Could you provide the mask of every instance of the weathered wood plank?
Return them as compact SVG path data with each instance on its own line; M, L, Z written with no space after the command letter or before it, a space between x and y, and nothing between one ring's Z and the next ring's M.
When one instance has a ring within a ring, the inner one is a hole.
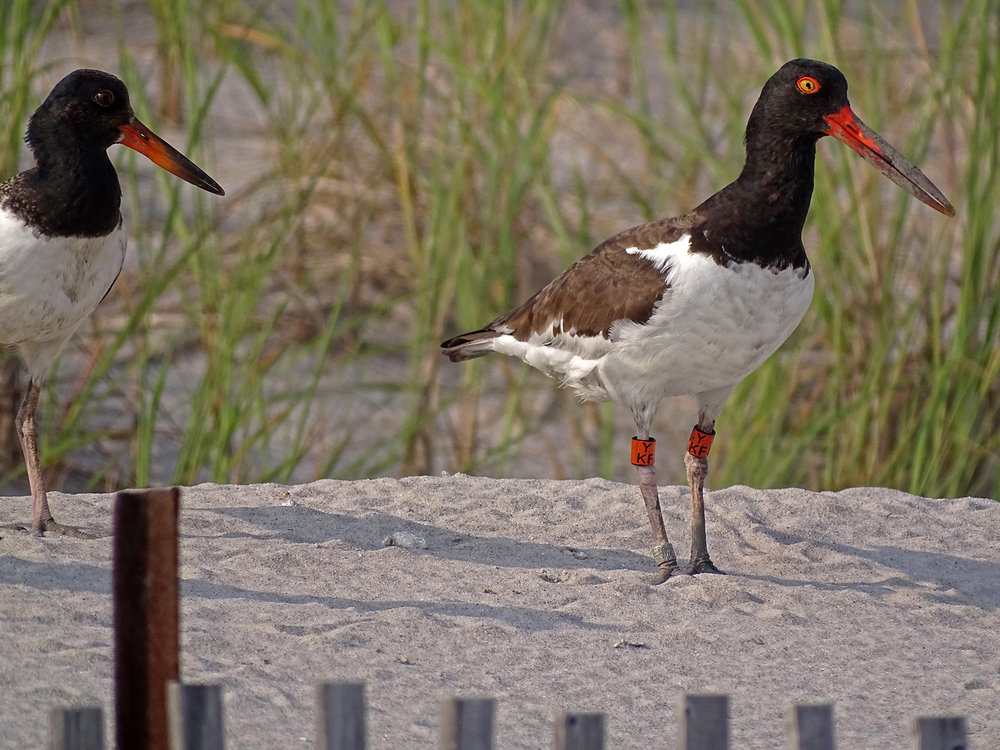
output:
M99 707L85 707L83 708L72 708L52 709L50 716L50 750L105 750L103 710Z
M600 713L583 713L573 714L567 713L556 718L553 745L554 750L604 750L605 736L605 716Z
M321 750L366 750L366 719L365 687L363 683L345 682L329 682L317 686L317 747Z
M919 717L914 722L915 747L919 750L967 750L967 733L965 717Z
M170 745L170 750L224 750L224 720L223 697L221 685L215 684L183 684L175 681L169 684L168 693L168 706Z
M166 695L168 682L179 678L178 535L179 490L173 488L117 493L113 513L113 608L116 747L150 750L168 750Z
M728 750L729 738L728 695L684 695L681 701L681 733L680 746L681 750Z
M493 739L493 725L495 706L495 699L449 699L442 702L441 715L441 750L491 750Z
M789 750L834 750L834 737L833 706L829 704L797 705L790 708L787 729L788 744Z

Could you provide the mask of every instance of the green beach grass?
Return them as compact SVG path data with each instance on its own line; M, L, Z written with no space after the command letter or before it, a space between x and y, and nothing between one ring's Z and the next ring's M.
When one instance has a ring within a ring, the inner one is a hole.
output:
M289 481L460 471L546 477L600 475L631 482L626 445L632 418L622 406L579 404L529 367L497 357L455 367L438 354L440 340L480 326L521 301L608 235L642 221L683 213L739 174L745 121L764 81L786 59L809 55L843 69L855 111L918 166L949 196L959 215L949 220L911 198L831 138L819 143L816 186L805 239L817 280L815 301L801 326L783 348L735 390L720 419L709 484L826 489L878 484L929 496L1000 495L1000 144L1000 3L990 0L953 3L770 2L739 0L678 9L670 2L435 1L147 3L12 0L0 6L0 165L4 177L28 166L21 139L27 117L57 79L75 67L104 67L127 81L139 117L211 173L228 190L225 199L204 195L119 148L112 151L122 177L131 256L113 292L68 348L41 401L43 459L53 487L109 489L163 483ZM677 452L696 415L683 405L663 409L655 430ZM18 451L5 450L7 482L24 482ZM666 463L660 482L684 482Z

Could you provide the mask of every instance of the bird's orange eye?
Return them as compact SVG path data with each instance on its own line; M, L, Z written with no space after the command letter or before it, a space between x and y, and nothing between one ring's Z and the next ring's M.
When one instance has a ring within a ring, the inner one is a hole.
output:
M815 94L820 88L820 84L816 79L810 76L803 76L798 79L796 84L799 91L804 94Z
M93 94L93 101L102 107L109 107L114 103L115 97L113 93L106 89L100 89Z

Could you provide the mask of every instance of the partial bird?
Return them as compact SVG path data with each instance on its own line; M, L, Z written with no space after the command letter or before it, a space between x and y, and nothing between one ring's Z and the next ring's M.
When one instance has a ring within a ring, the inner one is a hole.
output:
M33 506L31 532L87 536L77 529L57 523L51 515L39 460L36 414L41 385L68 340L110 291L124 263L127 236L120 209L121 191L117 174L106 152L116 142L134 149L177 177L209 192L224 196L224 190L207 174L141 123L132 110L126 85L116 77L103 71L82 69L72 72L59 82L29 120L25 139L37 164L0 184L0 345L17 348L30 380L15 423L26 465Z
M519 358L574 390L583 401L620 400L632 410L637 432L630 453L654 538L652 557L658 568L651 582L660 584L682 571L663 524L655 472L655 441L650 435L651 422L663 397L691 394L699 400L698 416L684 458L691 499L691 553L685 573L721 573L709 556L705 531L704 486L717 417L732 389L782 345L803 318L813 295L814 279L801 237L813 191L816 144L825 135L837 137L901 187L942 214L954 216L954 208L931 181L853 113L847 97L847 80L837 68L817 60L797 59L786 63L766 82L746 124L746 162L737 179L685 215L636 226L611 237L522 304L478 330L442 342L442 353L456 363L495 352Z

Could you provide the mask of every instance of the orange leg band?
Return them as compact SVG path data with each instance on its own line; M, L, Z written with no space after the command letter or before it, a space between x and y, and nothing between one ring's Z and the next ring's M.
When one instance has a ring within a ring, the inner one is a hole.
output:
M655 439L651 438L643 441L633 436L631 451L631 463L636 466L653 466L655 461Z
M715 436L715 432L709 433L702 432L696 425L690 434L687 450L689 454L697 458L704 458L708 455Z

